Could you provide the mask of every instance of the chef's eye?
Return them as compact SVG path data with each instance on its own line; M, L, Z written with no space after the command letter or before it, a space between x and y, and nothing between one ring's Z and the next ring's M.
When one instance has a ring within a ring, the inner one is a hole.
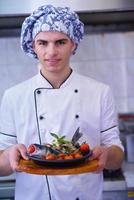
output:
M46 46L47 45L47 41L40 41L39 40L38 45L41 45Z
M66 44L66 40L59 40L57 41L56 42L57 45L62 45Z

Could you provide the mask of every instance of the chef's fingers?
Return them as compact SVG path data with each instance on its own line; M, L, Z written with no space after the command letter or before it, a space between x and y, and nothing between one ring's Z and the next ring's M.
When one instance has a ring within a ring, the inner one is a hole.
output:
M15 171L17 170L18 172L17 168L18 170L19 161L21 157L25 159L28 159L26 155L26 147L22 144L16 144L18 145L13 145L10 150L9 153L9 159L12 170Z
M90 158L89 159L91 160L98 159L101 154L102 151L100 146L97 146L92 149L92 154Z
M24 146L26 145L21 144L17 144L20 146L18 148L21 156L22 158L28 160L27 151L26 147Z
M104 169L105 168L108 156L108 152L107 147L104 147L98 146L94 148L93 151L92 157L90 158L91 160L96 159L98 159L98 169L95 171L98 173Z

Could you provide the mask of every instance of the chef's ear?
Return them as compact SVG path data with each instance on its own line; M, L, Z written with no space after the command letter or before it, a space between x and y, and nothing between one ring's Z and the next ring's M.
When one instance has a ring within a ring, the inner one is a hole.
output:
M33 46L33 50L36 55L37 60L38 58L37 51L35 47L35 41L33 41L32 48Z
M72 43L72 50L71 51L72 55L73 55L77 47L75 43L73 41Z

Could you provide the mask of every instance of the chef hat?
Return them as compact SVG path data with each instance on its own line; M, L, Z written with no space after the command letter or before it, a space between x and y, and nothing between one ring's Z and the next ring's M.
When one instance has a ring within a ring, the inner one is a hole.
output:
M51 5L45 5L40 7L36 10L28 17L25 19L22 25L21 36L21 47L24 52L30 56L37 58L37 56L34 51L33 48L33 42L35 37L39 32L44 31L56 31L61 32L65 34L76 44L76 48L83 37L84 31L84 25L79 19L78 15L67 7L63 8L61 7L57 7L57 8Z

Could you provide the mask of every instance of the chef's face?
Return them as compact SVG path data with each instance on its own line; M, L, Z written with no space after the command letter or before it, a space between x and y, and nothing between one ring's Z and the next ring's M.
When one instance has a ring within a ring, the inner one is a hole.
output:
M42 67L41 68L42 72L44 72L44 76L47 73L54 73L52 72L60 73L69 68L69 63L70 57L76 47L76 45L72 42L68 36L63 33L57 32L39 32L35 38L33 48L34 46L34 50L37 55Z

